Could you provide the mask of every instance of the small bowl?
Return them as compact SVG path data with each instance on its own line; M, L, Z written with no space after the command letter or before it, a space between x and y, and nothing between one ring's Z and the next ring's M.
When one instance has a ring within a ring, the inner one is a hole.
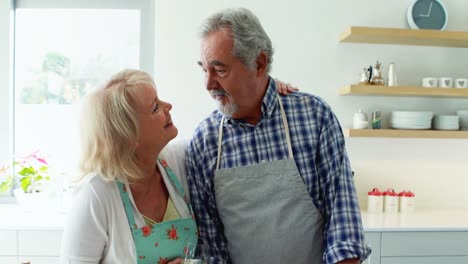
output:
M353 129L367 129L369 124L369 122L368 121L356 120L353 123Z

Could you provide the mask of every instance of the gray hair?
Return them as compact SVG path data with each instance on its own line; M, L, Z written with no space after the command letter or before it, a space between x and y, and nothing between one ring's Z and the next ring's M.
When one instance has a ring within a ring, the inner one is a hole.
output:
M107 181L118 180L125 182L133 182L141 178L141 172L136 163L135 157L136 145L139 132L138 129L138 119L135 107L135 100L138 88L149 86L155 87L154 83L150 75L145 72L137 70L122 70L116 74L101 88L88 95L84 104L81 116L81 154L80 165L81 175L80 179L91 173L95 173Z
M249 10L244 8L229 8L214 14L205 20L206 21L202 24L201 37L203 38L215 31L223 29L231 29L233 35L234 47L234 56L238 58L242 62L251 69L255 68L255 61L261 51L265 52L268 58L268 64L266 70L268 74L270 71L274 52L271 41L266 33L257 17Z

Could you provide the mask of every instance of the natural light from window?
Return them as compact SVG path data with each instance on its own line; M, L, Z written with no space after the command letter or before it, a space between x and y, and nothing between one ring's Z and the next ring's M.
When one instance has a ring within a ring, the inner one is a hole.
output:
M79 121L80 103L85 95L108 79L112 74L124 68L140 68L140 10L94 9L43 9L17 9L16 16L15 57L15 69L14 140L15 156L23 156L38 150L48 158L51 176L66 173L68 178L76 176L79 156Z

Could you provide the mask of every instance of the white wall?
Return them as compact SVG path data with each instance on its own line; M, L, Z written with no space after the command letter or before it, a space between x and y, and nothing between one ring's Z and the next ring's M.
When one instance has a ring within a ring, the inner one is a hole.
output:
M191 1L187 0L156 0L156 56L155 77L160 96L173 104L172 115L181 137L190 137L194 128L215 106L204 88L202 72L197 64L200 52L197 34L202 20L214 12L223 8L240 6L250 8L259 18L273 42L275 50L272 75L300 87L302 91L315 94L323 98L332 106L343 127L350 127L353 113L362 107L368 113L377 110L383 111L384 126L391 110L429 110L439 113L452 113L459 109L468 109L468 99L389 97L347 97L337 96L337 91L340 87L357 81L362 68L373 65L377 59L383 63L385 73L390 62L396 62L399 85L417 85L422 77L432 76L441 77L468 77L468 49L451 48L358 44L338 44L337 40L340 33L349 26L366 26L407 28L406 13L410 0L395 0L389 1L377 0L336 0L324 1L312 0L276 1L258 0L254 1L240 0L235 1L219 0ZM468 183L468 140L430 139L379 139L347 138L348 150L356 175L357 186L362 206L366 205L365 194L368 189L374 186L381 188L393 187L397 190L410 189L415 190L420 208L468 208L468 196L464 194ZM447 30L468 31L468 1L456 0L444 0L450 16Z

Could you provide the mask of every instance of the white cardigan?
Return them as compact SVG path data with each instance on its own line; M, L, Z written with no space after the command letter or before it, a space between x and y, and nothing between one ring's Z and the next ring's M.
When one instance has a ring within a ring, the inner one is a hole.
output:
M90 175L78 186L74 194L74 201L69 213L62 239L61 264L102 263L136 263L136 257L135 246L121 198L115 182L107 182L95 175ZM188 195L185 166L185 151L186 141L177 141L169 144L159 157L166 161L177 177ZM160 170L175 207L181 217L186 217L190 216L188 208L182 197L177 194L164 169L158 164ZM127 188L133 207L136 223L139 227L145 225L143 217L138 211L134 203L130 188Z

